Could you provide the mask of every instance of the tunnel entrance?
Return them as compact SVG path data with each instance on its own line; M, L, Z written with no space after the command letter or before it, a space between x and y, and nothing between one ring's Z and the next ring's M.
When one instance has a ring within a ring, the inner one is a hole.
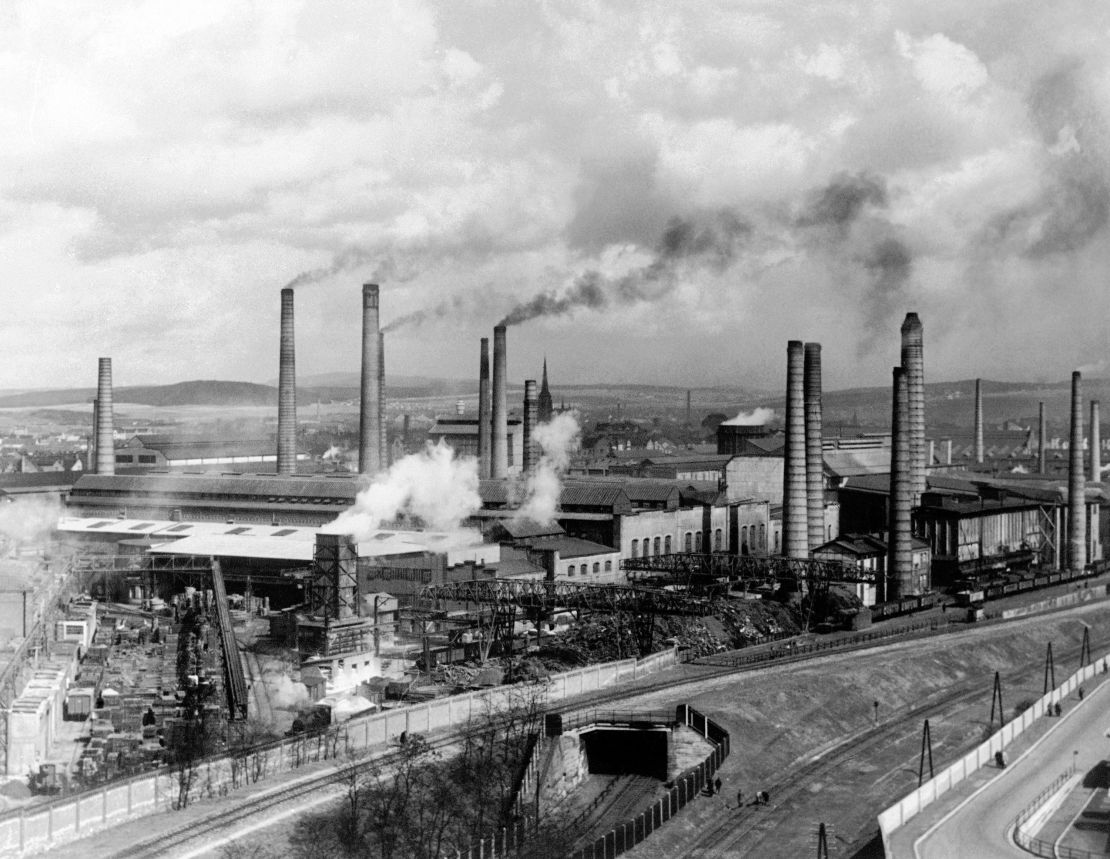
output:
M666 781L668 770L668 744L669 730L640 730L596 729L581 734L589 773L612 775L635 774Z

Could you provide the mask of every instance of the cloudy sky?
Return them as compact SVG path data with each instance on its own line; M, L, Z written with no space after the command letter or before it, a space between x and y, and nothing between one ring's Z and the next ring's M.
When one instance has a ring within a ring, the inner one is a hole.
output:
M463 376L477 371L477 339L509 316L510 378L534 377L546 352L555 381L782 384L788 338L822 341L826 387L885 383L898 357L898 327L906 310L918 310L925 325L928 378L1057 379L1079 365L1103 370L1110 341L1110 135L1110 5L1103 2L710 2L316 2L26 2L0 6L0 260L1 387L93 385L98 355L113 356L117 385L215 377L260 381L276 377L279 289L307 271L297 291L298 372L308 374L358 368L359 284L380 281L384 323L424 315L389 336L390 372Z

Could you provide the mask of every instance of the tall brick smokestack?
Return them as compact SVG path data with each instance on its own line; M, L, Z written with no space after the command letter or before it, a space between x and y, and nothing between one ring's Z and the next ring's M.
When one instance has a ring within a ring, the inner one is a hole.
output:
M823 461L821 347L820 343L805 343L804 348L804 370L803 374L807 507L807 528L809 553L824 543L824 484Z
M296 473L296 390L294 334L294 290L285 287L281 292L281 313L280 330L277 453L277 473L286 475Z
M1075 571L1082 570L1086 564L1086 516L1083 441L1083 416L1081 386L1081 372L1075 371L1072 376L1071 428L1069 446L1070 457L1068 489L1068 569Z
M377 436L380 462L383 469L389 466L389 454L386 415L386 407L385 364L384 332L379 331L378 336L378 429Z
M912 576L912 548L911 521L912 499L912 472L910 459L909 406L907 375L903 367L895 367L893 373L892 436L890 487L890 510L887 581L889 585L888 600L911 595L917 591Z
M809 545L807 519L808 510L806 462L804 392L804 347L802 341L788 341L787 388L785 426L783 517L783 554L792 558L807 558Z
M905 368L909 411L908 415L913 507L918 505L926 487L926 464L923 327L917 313L907 313L901 329L901 366Z
M480 345L479 390L478 417L478 442L479 478L486 479L491 476L491 407L489 351L489 338L481 338Z
M522 466L525 474L532 472L538 463L539 457L539 446L534 437L534 431L538 422L538 394L536 380L525 380L523 424L523 451Z
M379 308L379 285L366 282L362 288L362 335L359 458L359 472L363 474L374 474L381 470L383 466L379 450L380 396L381 367L378 343L380 329Z
M1090 452L1090 473L1089 480L1094 481L1101 481L1101 458L1100 447L1101 443L1100 432L1100 416L1099 412L1100 406L1098 400L1091 400L1090 405L1090 429L1089 434L1090 440L1089 444Z
M506 327L502 325L494 327L492 382L492 410L491 471L491 477L495 479L506 478L508 471L506 366L507 360Z
M974 445L974 452L975 462L981 464L984 459L983 412L982 395L982 379L976 379L975 384Z
M88 443L88 453L86 465L89 474L93 474L97 473L97 448L98 426L98 401L95 397L91 399L92 405L92 429Z
M96 474L113 475L115 463L113 410L112 401L112 378L111 357L101 357L98 362L98 385L96 419Z
M1046 423L1045 412L1045 405L1042 400L1039 404L1038 429L1038 474L1046 474L1047 456Z

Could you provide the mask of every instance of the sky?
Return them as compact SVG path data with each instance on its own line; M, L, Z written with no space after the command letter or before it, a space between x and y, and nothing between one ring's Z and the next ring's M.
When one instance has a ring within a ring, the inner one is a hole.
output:
M1077 366L1096 374L1106 370L1110 257L1110 5L1103 2L710 2L421 2L13 2L0 8L0 259L4 263L0 297L0 388L93 386L98 356L112 356L116 385L166 383L196 378L265 381L277 376L279 289L296 280L297 362L300 375L358 369L361 282L380 282L389 373L466 377L477 373L478 339L507 318L511 381L537 377L546 354L553 383L620 382L781 387L788 339L821 341L825 387L886 384L899 357L899 325L907 310L923 319L927 379L1063 380Z

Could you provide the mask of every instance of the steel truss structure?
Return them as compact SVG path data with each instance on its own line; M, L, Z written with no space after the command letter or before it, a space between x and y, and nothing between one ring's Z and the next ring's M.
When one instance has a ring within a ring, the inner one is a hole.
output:
M676 586L697 594L722 595L736 583L745 585L782 584L800 589L803 585L813 593L825 591L830 583L875 584L876 574L842 562L809 558L790 558L782 556L761 557L720 552L705 553L679 553L621 560L620 565L634 584L661 586Z
M602 612L628 616L641 655L651 652L655 616L660 615L704 615L710 612L710 601L665 590L616 585L590 584L559 580L484 579L424 586L415 597L414 612L444 612L446 603L465 603L477 605L480 611L491 619L491 639L501 652L511 652L514 624L518 617L539 621L557 611Z

